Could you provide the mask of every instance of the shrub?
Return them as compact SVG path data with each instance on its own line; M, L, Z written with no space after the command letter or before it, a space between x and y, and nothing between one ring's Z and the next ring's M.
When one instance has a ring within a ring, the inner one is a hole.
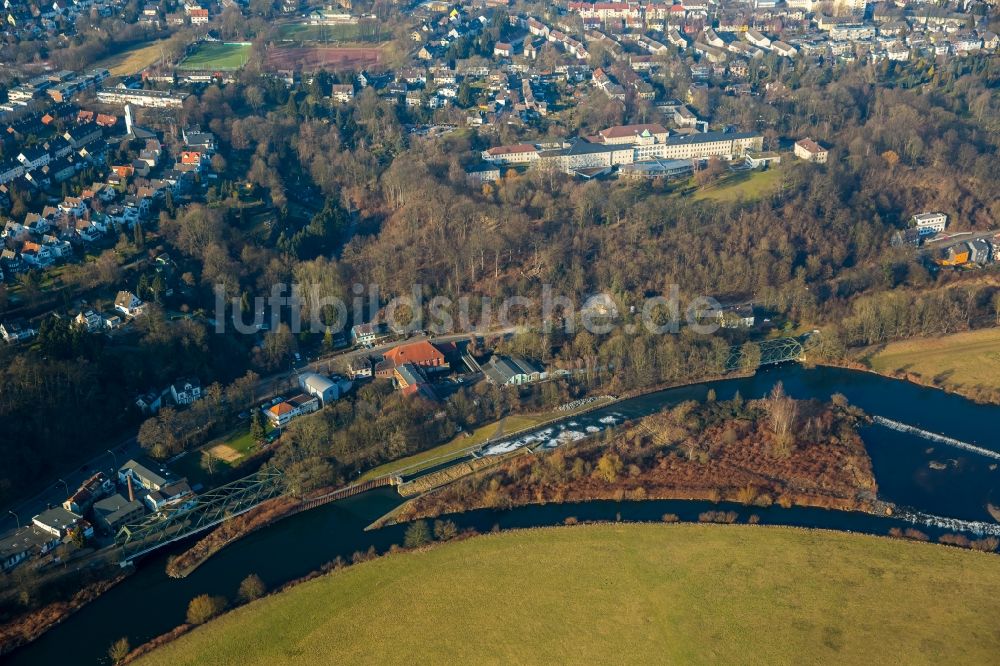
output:
M405 532L404 541L404 546L408 548L417 548L427 544L431 541L431 533L426 520L418 520L410 525Z
M126 637L122 637L113 643L108 650L108 655L112 663L116 666L123 663L131 650L129 641Z
M670 513L666 513L661 517L662 522L667 523L675 523L679 522L679 518L676 514Z
M997 550L998 546L1000 546L1000 541L995 536L973 541L971 545L973 549L985 552L993 552Z
M458 533L457 527L453 521L449 520L436 520L434 523L433 533L436 540L446 541L455 538Z
M225 608L227 604L226 599L221 596L211 596L206 594L202 594L193 598L189 604L187 612L187 623L196 625L201 624L211 619L221 613Z
M575 516L570 516L566 518L565 518L563 522L565 523L563 524L569 526L578 524L578 520Z
M971 547L971 541L965 536L961 534L944 534L939 537L938 541L943 544L967 548Z
M247 602L260 598L266 593L266 586L261 578L256 574L250 574L241 582L238 591L238 596L242 601Z

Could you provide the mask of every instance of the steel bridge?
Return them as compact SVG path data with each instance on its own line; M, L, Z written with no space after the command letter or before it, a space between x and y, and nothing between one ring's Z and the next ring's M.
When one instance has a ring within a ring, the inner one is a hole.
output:
M168 544L205 530L252 509L267 500L282 495L286 490L281 470L268 466L256 473L199 494L189 501L151 515L141 522L122 527L116 535L116 544L120 549L121 561L123 565L143 555Z
M803 360L805 349L803 343L799 338L789 337L783 337L763 341L758 343L749 343L757 346L760 351L760 359L758 367L777 364L789 361ZM726 362L726 370L731 371L741 368L743 364L743 345L732 347Z

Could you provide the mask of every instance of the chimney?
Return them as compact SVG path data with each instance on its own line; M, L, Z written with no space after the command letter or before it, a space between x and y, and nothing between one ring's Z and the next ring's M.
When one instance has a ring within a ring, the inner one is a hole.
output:
M126 481L128 490L128 497L130 502L136 501L135 500L134 492L131 480L131 476L130 475L126 477Z

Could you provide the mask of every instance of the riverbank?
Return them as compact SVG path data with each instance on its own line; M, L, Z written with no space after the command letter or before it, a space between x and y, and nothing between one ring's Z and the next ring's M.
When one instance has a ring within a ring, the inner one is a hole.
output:
M815 365L867 372L962 396L978 404L1000 405L1000 327L962 332L938 338L921 338L905 340L859 350L850 358L838 360L826 360Z
M209 558L233 542L294 512L296 508L302 504L302 500L286 496L282 496L267 501L247 512L221 524L182 553L169 559L166 566L166 574L174 578L182 578L186 577Z
M532 504L616 500L678 499L737 502L749 506L806 506L886 515L893 507L879 500L870 458L854 426L861 416L855 408L778 396L748 402L738 398L728 401L686 402L635 421L597 442L585 439L536 456L521 456L436 489L411 500L385 521L406 521L483 508L505 508Z
M16 620L0 627L0 656L5 655L33 641L46 632L64 621L79 610L125 579L133 571L130 569L118 572L114 577L87 585L78 590L68 601L57 601L23 615Z
M669 661L740 661L750 652L767 663L786 663L804 658L819 661L919 661L986 662L1000 650L1000 638L992 628L992 619L1000 609L1000 570L991 556L937 546L825 531L725 525L604 524L505 532L378 559L328 574L237 609L144 656L138 663L151 665L376 662L397 660L400 653L415 661L550 663L554 661L640 661L654 653ZM858 585L857 562L866 562L865 584ZM951 640L971 634L978 640Z
M124 636L137 646L182 624L190 599L203 593L235 599L240 582L249 574L258 574L272 590L317 570L338 556L350 560L353 553L384 552L403 541L405 525L365 532L364 528L402 502L395 490L384 488L283 519L228 545L185 579L171 579L163 572L167 557L183 546L168 547L147 557L134 575L48 633L5 659L13 666L58 663L65 657L66 645L73 645L76 663L101 663L110 644ZM740 523L756 519L763 525L784 525L878 535L917 529L933 542L982 540L978 546L988 550L996 525L984 507L990 502L997 506L998 473L986 458L941 446L931 450L926 441L877 426L861 427L882 497L908 509L889 517L852 512L793 507L786 509L776 503L769 508L693 500L599 501L576 504L533 505L509 510L479 510L452 518L460 530L472 528L482 532L561 524L569 517L580 521L660 521L664 514L676 515L681 522L697 522L703 512L738 512ZM605 420L614 415L619 423L636 420L686 401L728 400L739 394L748 399L766 397L779 380L791 396L824 400L842 393L854 407L995 449L994 423L1000 422L1000 408L975 404L956 396L867 373L829 368L805 369L794 363L759 371L754 377L689 386L618 403L566 423L566 430L583 430L590 425L608 428ZM944 472L933 471L927 464L944 456L955 459ZM150 598L157 601L146 613L121 613L122 608L146 608Z

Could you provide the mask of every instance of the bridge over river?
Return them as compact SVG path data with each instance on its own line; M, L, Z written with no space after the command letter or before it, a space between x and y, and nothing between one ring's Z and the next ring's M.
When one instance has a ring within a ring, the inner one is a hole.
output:
M760 367L779 364L784 362L805 360L805 344L802 339L794 337L781 337L757 342L749 342L745 344L731 347L725 365L726 371L732 371L740 369L753 369ZM747 358L747 354L755 355L759 349L759 362L752 358Z
M147 516L143 521L122 527L116 535L116 543L120 550L123 565L138 557L178 540L208 529L248 511L269 499L279 496L285 492L285 485L281 471L272 467L265 467L256 473L199 494L191 501Z
M116 544L120 550L122 565L168 544L209 529L229 519L247 512L267 500L283 495L286 489L282 473L274 467L265 467L256 473L202 493L189 502L148 516L140 522L122 527L116 536ZM783 337L731 347L726 362L726 370L765 366L804 359L805 350L803 341L798 338ZM380 486L394 484L398 479L385 477L363 483L353 484L336 490L322 497L308 500L296 510L302 510L347 497ZM746 359L747 353L756 357L759 349L759 358Z

